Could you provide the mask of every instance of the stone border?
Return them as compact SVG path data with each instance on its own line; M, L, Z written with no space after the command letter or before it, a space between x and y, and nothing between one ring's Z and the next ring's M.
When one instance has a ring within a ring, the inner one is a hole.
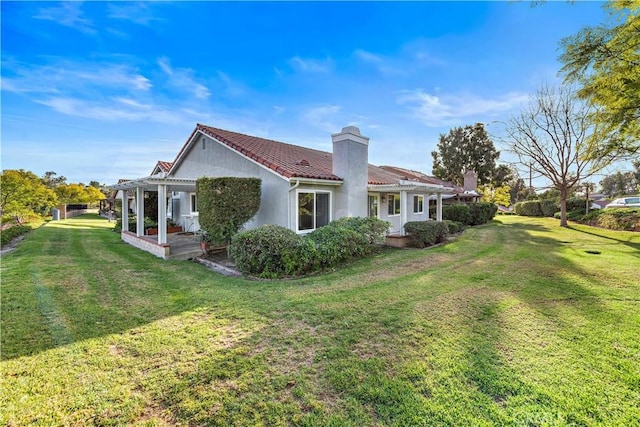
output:
M210 269L219 273L225 276L234 277L238 277L243 275L239 271L200 257L196 257L194 260Z

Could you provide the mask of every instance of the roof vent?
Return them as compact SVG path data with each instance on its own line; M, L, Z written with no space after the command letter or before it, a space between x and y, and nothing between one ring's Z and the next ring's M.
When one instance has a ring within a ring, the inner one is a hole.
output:
M306 167L310 166L310 164L307 159L303 159L296 163L296 165L304 166L308 166Z

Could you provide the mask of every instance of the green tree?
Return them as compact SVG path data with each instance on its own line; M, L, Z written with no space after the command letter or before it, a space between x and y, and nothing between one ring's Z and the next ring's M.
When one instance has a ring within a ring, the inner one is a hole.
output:
M510 181L514 180L514 171L509 166L505 165L499 165L494 169L492 178L491 183L494 187L498 187L508 185Z
M59 185L66 184L67 177L63 176L57 176L57 173L53 171L46 171L42 178L42 183L47 187L51 189L55 189Z
M633 194L640 191L640 161L636 161L634 163L635 171L617 172L614 174L606 176L600 181L600 190L611 197L615 197L623 195Z
M577 100L571 87L562 87L558 90L543 86L532 99L528 107L522 110L520 114L510 118L505 129L510 150L518 157L520 164L530 166L535 172L548 179L560 194L561 226L567 227L567 199L580 183L587 179L599 170L598 165L591 163L586 155L589 149L588 140L592 127L588 118L590 109Z
M491 184L481 186L479 190L482 194L482 201L488 202L507 207L511 206L511 197L510 188L508 185L504 185L496 187Z
M61 204L75 204L86 203L88 202L87 197L85 190L85 187L79 184L71 183L73 184L60 184L55 187L55 191Z
M640 150L640 3L636 0L617 0L608 2L606 6L617 25L602 25L595 27L585 27L577 33L560 41L563 52L559 59L565 64L561 70L565 77L565 82L580 84L578 96L596 107L591 113L590 119L596 124L595 130L589 140L589 156L593 159L606 163L617 157L638 154Z
M468 125L464 127L456 127L450 130L448 135L441 134L438 145L438 150L431 153L433 160L433 168L432 172L436 177L453 182L458 185L462 185L464 172L471 169L478 174L478 185L491 184L496 168L496 161L500 155L481 122L474 125Z
M32 172L21 169L19 170L4 170L0 176L0 209L3 215L10 215L15 218L16 222L22 223L25 217L34 214L47 214L50 208L54 207L57 203L57 197L54 191L44 185L41 179Z

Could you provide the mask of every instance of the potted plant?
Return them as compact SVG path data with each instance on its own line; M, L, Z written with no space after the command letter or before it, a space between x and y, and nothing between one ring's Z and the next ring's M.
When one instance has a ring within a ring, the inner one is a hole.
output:
M199 229L195 234L197 238L200 243L200 246L203 252L203 255L206 254L209 248L211 241L211 236L205 230Z

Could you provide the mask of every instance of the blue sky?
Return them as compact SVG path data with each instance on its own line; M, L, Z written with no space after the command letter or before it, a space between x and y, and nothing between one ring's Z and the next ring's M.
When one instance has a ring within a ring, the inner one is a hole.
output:
M607 19L600 3L549 2L533 8L529 2L278 2L238 3L216 2L2 2L2 169L24 168L41 175L50 169L74 182L115 183L118 179L148 176L157 160L172 161L197 122L331 152L331 135L347 125L357 125L370 140L370 162L411 168L431 173L432 157L439 135L452 127L481 122L502 121L515 112L542 83L558 83L558 41L587 25L595 25Z

